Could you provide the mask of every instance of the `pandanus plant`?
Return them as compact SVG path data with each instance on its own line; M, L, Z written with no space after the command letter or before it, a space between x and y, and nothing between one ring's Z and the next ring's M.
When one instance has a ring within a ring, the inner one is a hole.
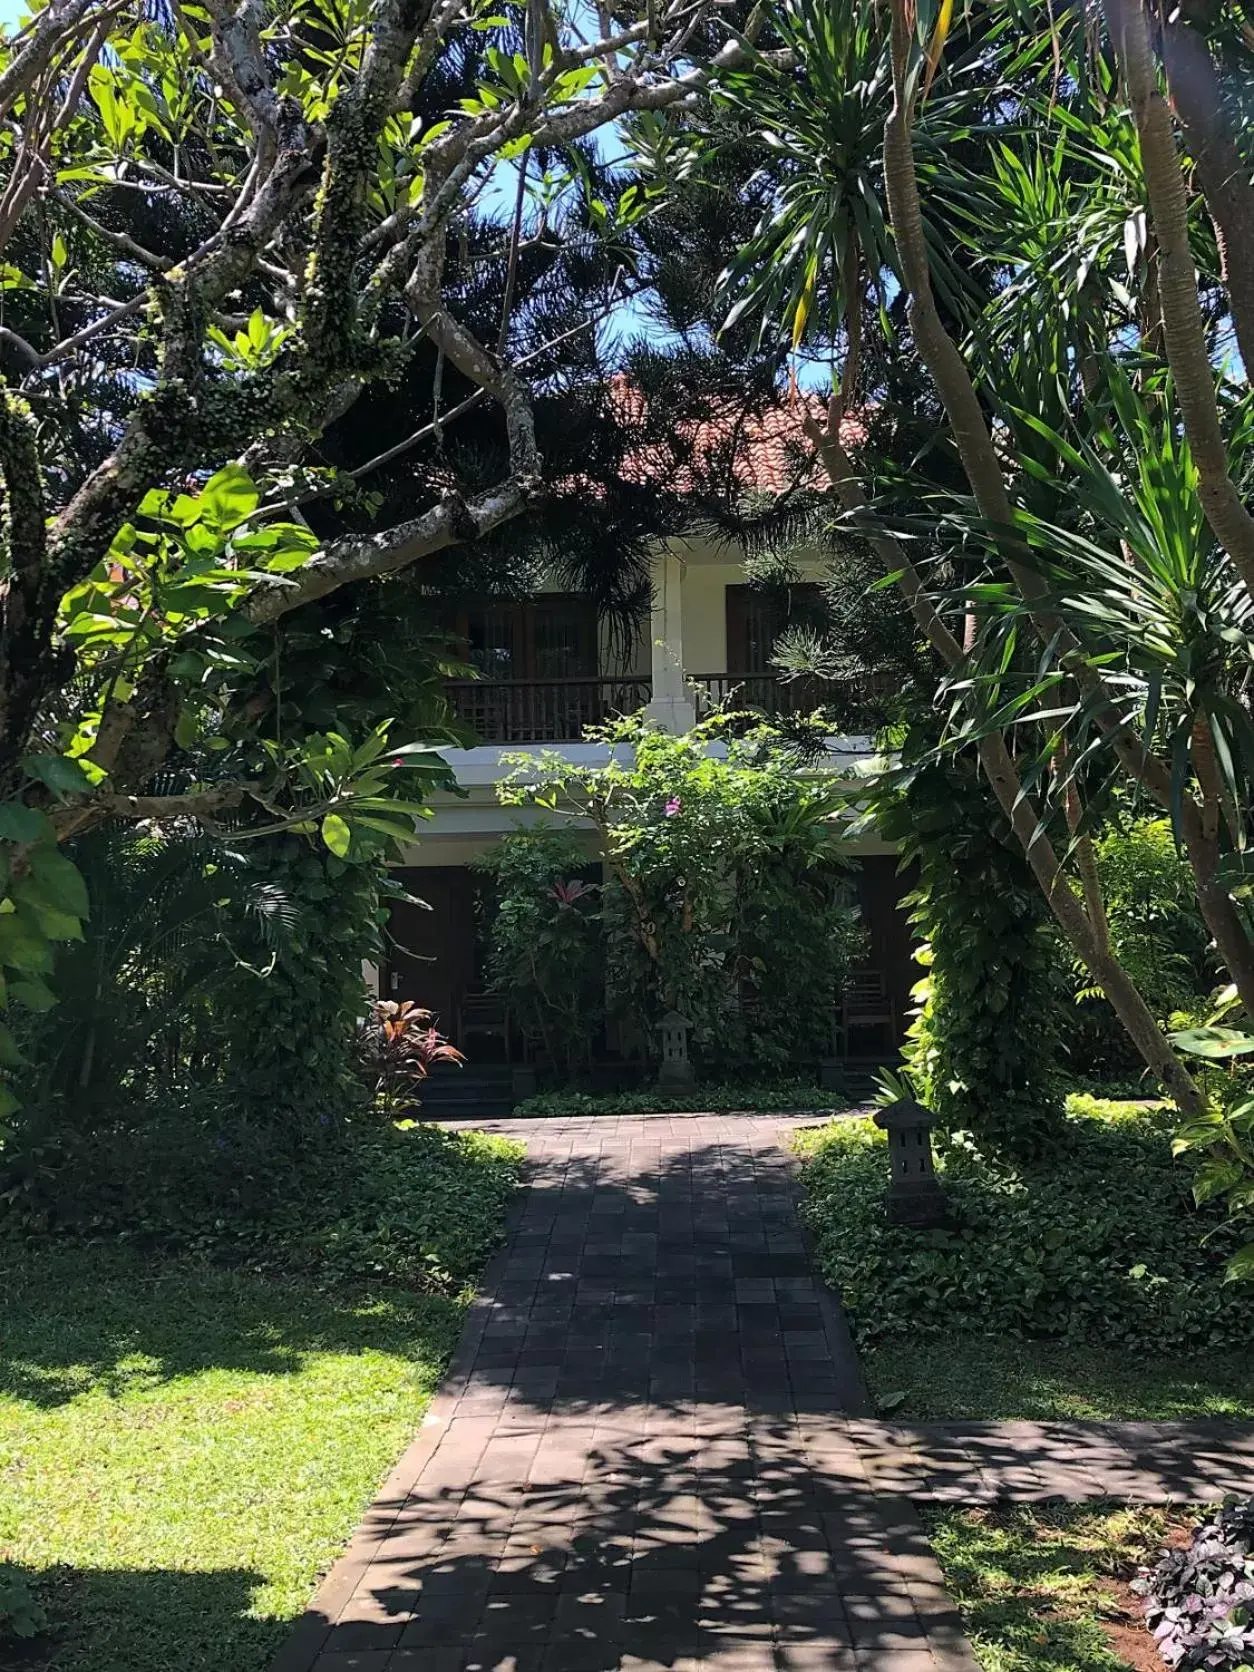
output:
M1254 531L1248 464L1248 374L1254 359L1254 189L1242 106L1254 81L1252 34L1235 6L1105 0L1099 5L954 7L952 0L853 0L866 40L888 59L890 87L866 101L847 71L833 93L830 50L792 25L798 0L779 0L768 13L790 45L788 100L780 97L781 68L751 61L731 76L731 96L783 126L782 151L804 153L818 223L784 181L770 243L753 251L774 272L745 286L795 347L815 328L800 252L844 247L853 193L871 193L888 232L880 275L866 245L865 299L890 283L915 355L944 413L939 440L967 478L961 500L919 477L923 547L885 522L839 424L858 354L853 332L833 344L833 400L827 424L799 415L848 517L882 560L940 666L952 745L971 749L1067 940L1112 1003L1132 1040L1188 1119L1180 1141L1225 1155L1234 1210L1250 1210L1254 1160L1187 1071L1111 949L1088 843L1115 787L1166 812L1193 873L1199 907L1245 1013L1254 1022L1254 940L1248 912L1254 733L1249 717ZM973 56L994 95L938 167L938 141L954 135L953 102ZM984 563L946 593L917 553L940 548L980 553ZM866 124L854 142L829 119L861 109ZM951 263L979 279L970 289L947 282ZM950 55L960 19L964 51Z
M376 1107L393 1117L416 1105L415 1089L428 1077L431 1067L440 1062L463 1064L466 1057L437 1030L433 1013L408 1000L379 1000L361 1024L360 1037L365 1077L372 1088Z

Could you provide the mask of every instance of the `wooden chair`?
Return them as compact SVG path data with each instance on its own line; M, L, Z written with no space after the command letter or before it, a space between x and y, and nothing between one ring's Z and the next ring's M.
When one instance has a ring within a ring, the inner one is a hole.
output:
M885 1030L887 1034L887 1050L890 1055L897 1048L898 1039L896 1006L889 992L885 973L880 970L866 969L852 972L840 1008L840 1034L844 1057L853 1057L852 1037L855 1030Z

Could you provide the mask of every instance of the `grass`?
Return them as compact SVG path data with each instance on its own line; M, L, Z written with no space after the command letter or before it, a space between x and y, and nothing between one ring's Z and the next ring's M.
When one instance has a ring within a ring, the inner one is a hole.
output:
M1126 1583L1141 1565L1152 1562L1181 1514L1154 1508L1100 1504L930 1511L925 1518L935 1551L984 1672L1116 1672L1128 1666L1150 1667L1158 1659L1142 1623L1138 1601L1127 1592Z
M1094 1346L967 1334L880 1343L864 1350L863 1365L873 1397L890 1405L894 1416L921 1420L972 1419L1164 1420L1198 1418L1254 1419L1254 1357L1248 1352L1167 1356Z
M341 1290L114 1249L86 1248L4 1257L4 1329L0 1339L0 1557L26 1573L50 1617L51 1631L13 1664L61 1672L261 1672L349 1535L382 1478L417 1429L459 1329L465 1301L387 1288Z

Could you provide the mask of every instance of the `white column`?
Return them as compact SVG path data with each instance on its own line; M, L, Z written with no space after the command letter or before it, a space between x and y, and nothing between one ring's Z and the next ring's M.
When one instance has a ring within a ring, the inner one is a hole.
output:
M654 557L652 565L653 595L651 617L652 698L645 712L666 731L678 735L695 725L696 715L692 695L685 683L682 624L683 562L672 550L664 549Z

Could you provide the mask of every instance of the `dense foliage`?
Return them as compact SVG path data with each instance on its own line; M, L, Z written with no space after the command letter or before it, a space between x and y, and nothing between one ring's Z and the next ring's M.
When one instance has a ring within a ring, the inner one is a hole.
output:
M1141 0L1008 12L897 0L881 6L784 0L773 11L789 53L758 52L720 77L714 112L695 119L710 149L766 114L772 151L755 183L762 218L727 264L727 293L781 350L832 366L831 406L798 413L849 525L867 539L928 646L945 747L972 756L1072 951L1112 1003L1137 1052L1190 1118L1206 1101L1110 941L1091 844L1118 788L1171 820L1208 933L1248 1015L1254 1013L1254 944L1244 900L1254 738L1248 723L1254 523L1247 505L1250 408L1245 370L1254 347L1254 195L1240 90L1248 84L1251 47L1238 7L1186 4L1167 14ZM922 412L918 446L884 454L874 418L862 434L861 403ZM886 354L903 360L905 403L882 372Z
M841 1122L823 1129L808 1147L805 1212L825 1275L840 1290L862 1342L955 1332L1040 1336L1075 1342L1126 1343L1142 1354L1184 1348L1200 1351L1254 1342L1254 1319L1240 1286L1225 1285L1225 1257L1240 1238L1217 1202L1194 1206L1188 1167L1172 1159L1171 1122L1165 1111L1072 1100L1067 1151L1055 1159L1007 1164L964 1142L947 1147L937 1161L952 1213L953 1228L922 1233L889 1226L883 1216L888 1153L882 1136L868 1120Z
M600 885L580 875L588 869L588 849L571 831L542 826L522 826L500 839L480 862L494 882L487 909L488 979L493 989L507 998L513 1016L529 1040L569 1084L588 1071L595 1042L603 1034L605 1022L605 958Z
M1158 1564L1133 1586L1146 1598L1147 1619L1162 1657L1171 1668L1191 1672L1203 1668L1224 1669L1248 1666L1254 1658L1254 1500L1225 1505L1195 1529L1188 1548L1166 1550Z
M917 863L920 882L909 898L926 974L915 990L921 1007L910 1029L904 1057L919 1094L951 1130L969 1129L981 1144L1026 1156L1057 1147L1063 1137L1061 1088L1066 1046L1065 987L1049 915L1022 857L964 764L950 760L920 765L900 786L878 791L877 817L882 832L899 843L903 860Z
M1104 901L1112 946L1159 1020L1208 1014L1215 975L1207 930L1197 907L1191 872L1176 845L1169 821L1161 818L1120 818L1093 838L1093 854ZM1099 990L1093 988L1081 964L1072 977L1076 1000L1072 1060L1089 1071L1133 1071L1138 1059Z
M679 1089L644 1086L638 1090L606 1093L561 1092L539 1094L521 1101L514 1112L520 1116L628 1115L657 1112L832 1112L845 1106L847 1099L807 1081L772 1078L766 1084L717 1083Z
M835 1005L863 941L855 910L846 903L848 864L839 844L840 790L775 731L755 723L738 736L736 716L718 715L682 736L668 735L640 716L602 729L608 763L585 768L554 752L526 760L502 788L502 798L591 820L605 874L603 889L606 979L610 1009L629 1024L646 1053L657 1049L657 1025L669 1011L687 1018L691 1052L708 1074L781 1068L793 1061L830 1054Z
M0 966L16 1009L48 1009L54 948L78 938L90 904L56 845L110 820L185 822L218 834L242 824L301 829L339 858L368 863L410 837L426 789L397 740L439 736L414 727L408 691L391 707L368 703L344 666L362 591L376 592L374 672L390 660L383 639L424 582L399 578L413 564L439 580L443 552L464 585L496 529L530 515L576 457L602 485L562 549L537 528L497 566L516 589L534 578L529 558L607 550L603 515L621 530L596 595L623 618L641 603L642 533L674 517L675 495L607 481L620 465L595 330L625 276L619 247L657 190L596 192L606 172L581 140L643 105L655 113L689 96L736 45L705 0L693 15L646 7L614 42L612 90L580 22L557 7L283 2L265 13L55 0L0 38L0 112L14 134L0 214L5 312L0 332L0 471L4 492L0 601ZM497 186L508 190L512 211L484 208Z
M74 858L95 889L97 907L80 938L58 954L53 977L77 1020L68 1030L59 1007L26 1022L19 1031L26 1061L15 1071L24 1106L9 1128L0 1159L0 1178L14 1214L37 1217L56 1215L57 1179L77 1172L119 1140L134 1171L136 1213L143 1214L143 1182L184 1166L168 1152L181 1123L198 1173L192 1199L201 1199L218 1180L223 1214L239 1199L252 1199L309 1151L333 1142L369 1095L358 1069L356 1033L366 1003L361 961L381 955L384 895L398 891L372 864L350 864L290 833L216 842L192 830L148 831L125 825L91 832L73 843ZM220 1152L206 1159L200 1152L210 1131ZM143 1132L151 1131L154 1155L143 1155Z
M88 1243L104 1239L138 1248L193 1252L208 1257L333 1280L382 1278L450 1292L473 1279L499 1235L504 1208L515 1179L519 1151L503 1140L420 1125L401 1128L366 1120L343 1137L313 1137L296 1152L279 1150L267 1125L233 1120L211 1104L208 1113L194 1105L169 1108L162 1120L148 1111L130 1125L122 1117L90 1133L76 1146L74 1167L36 1175L10 1207L4 1228L8 1237Z
M289 918L278 941L255 915L234 949L236 964L216 996L211 1027L225 1059L226 1093L259 1120L298 1131L342 1121L364 1098L357 1066L354 1032L365 1002L362 962L379 955L381 914L375 870L367 865L351 865L293 836L275 842L251 864L253 882L265 898L285 902Z

